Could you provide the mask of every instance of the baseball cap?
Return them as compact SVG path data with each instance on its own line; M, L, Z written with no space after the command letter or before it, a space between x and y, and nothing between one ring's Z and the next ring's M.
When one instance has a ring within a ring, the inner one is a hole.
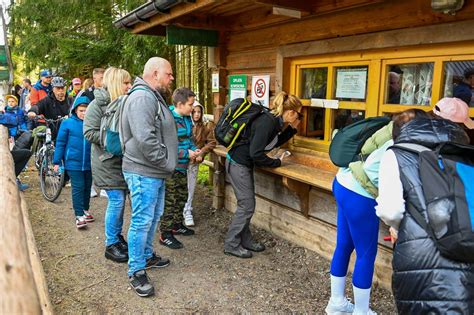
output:
M52 75L51 71L47 70L42 70L40 73L40 77L51 77Z
M463 123L466 127L470 129L474 129L474 122L469 116L469 110L468 106L465 102L460 99L453 97L454 98L445 97L440 100L435 106L433 110L434 113L442 118L450 120L457 123Z
M77 84L81 84L82 83L80 78L75 78L72 80L72 84L74 85Z
M8 102L8 99L12 98L13 99L17 102L15 103L18 103L18 98L16 96L12 95L6 95L5 98Z

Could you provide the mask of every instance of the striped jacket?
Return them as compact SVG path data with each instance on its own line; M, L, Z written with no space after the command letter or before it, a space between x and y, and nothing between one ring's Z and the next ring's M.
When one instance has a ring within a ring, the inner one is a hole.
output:
M174 106L170 106L170 110L171 110L177 126L178 144L178 160L177 165L175 170L182 173L186 173L189 162L189 155L188 150L196 150L197 148L194 142L192 130L192 120L190 116L182 116L176 112Z

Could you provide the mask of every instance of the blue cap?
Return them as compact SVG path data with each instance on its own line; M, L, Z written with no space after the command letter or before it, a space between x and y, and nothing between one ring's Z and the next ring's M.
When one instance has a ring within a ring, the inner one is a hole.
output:
M47 70L42 70L40 73L40 77L51 77L52 75L51 71Z

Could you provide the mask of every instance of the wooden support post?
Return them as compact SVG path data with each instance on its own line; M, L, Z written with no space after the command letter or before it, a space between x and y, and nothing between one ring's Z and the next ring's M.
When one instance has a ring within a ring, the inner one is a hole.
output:
M305 183L286 177L282 177L282 181L284 186L293 191L296 192L300 200L301 211L305 217L309 217L309 193L311 186Z
M0 200L4 203L0 209L0 216L4 219L0 231L0 243L3 247L0 251L0 314L51 314L52 310L40 262L31 232L26 230L31 228L23 211L20 194L16 182L13 166L13 162L8 143L8 129L0 125Z
M216 154L212 153L212 157L214 165L214 169L213 192L213 208L218 209L224 208L225 198L225 158L221 157Z

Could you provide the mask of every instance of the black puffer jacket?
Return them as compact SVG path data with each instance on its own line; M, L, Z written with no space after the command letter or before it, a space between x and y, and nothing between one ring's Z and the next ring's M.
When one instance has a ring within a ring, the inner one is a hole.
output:
M406 205L406 211L399 227L398 240L394 249L392 287L399 314L474 314L474 264L466 264L453 261L441 256L434 243L428 235L415 221L409 213L417 210L425 216L426 209L418 169L418 155L394 148L400 171L400 176L403 186ZM396 139L396 143L406 142L419 144L432 148L441 142L450 141L461 143L468 143L469 139L463 130L457 125L446 120L416 119L402 127L400 136Z

